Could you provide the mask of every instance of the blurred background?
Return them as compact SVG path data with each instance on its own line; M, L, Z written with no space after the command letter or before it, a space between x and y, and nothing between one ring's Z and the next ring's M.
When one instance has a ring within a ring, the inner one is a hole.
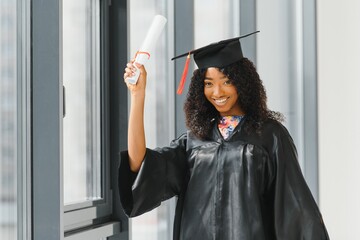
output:
M124 62L133 57L141 44L155 14L165 15L168 22L147 65L148 83L145 113L145 125L148 147L164 146L186 130L183 119L182 106L185 96L176 96L175 92L185 59L174 62L169 60L174 56L211 43L259 30L259 33L241 41L244 55L254 62L267 91L269 108L283 113L286 118L285 125L289 130L297 147L300 164L307 182L320 208L331 239L340 240L357 239L360 234L360 159L358 151L360 147L360 62L360 2L356 0L337 1L333 0L277 0L273 1L203 0L186 1L164 0L126 0L125 8L127 30L122 32L127 40ZM62 191L60 195L63 207L60 211L70 212L76 209L87 209L107 199L106 185L108 172L103 164L105 160L103 134L104 114L103 89L107 86L100 83L104 77L102 55L104 41L112 40L100 38L103 33L103 2L109 6L121 1L84 0L80 1L59 0L61 7L61 81L66 90L66 114L61 123L62 154L61 181ZM31 47L31 0L0 0L0 239L28 239L32 228L32 196L32 157L31 153L33 141L31 124L32 106ZM163 203L160 207L129 222L128 235L112 239L155 240L171 239L176 198ZM65 231L92 225L84 220L75 223L65 217L64 226L57 227ZM108 216L113 208L101 205L100 216ZM121 109L126 112L128 103Z

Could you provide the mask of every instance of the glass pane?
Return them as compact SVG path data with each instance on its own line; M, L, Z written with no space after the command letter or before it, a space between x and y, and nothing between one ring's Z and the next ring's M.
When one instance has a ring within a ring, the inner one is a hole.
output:
M63 0L63 82L65 89L65 105L66 112L63 122L64 184L64 201L65 205L98 199L102 197L101 188L101 160L100 91L100 83L99 44L99 1L79 0L75 1L71 0Z
M279 0L270 2L265 1L257 5L257 9L256 20L258 29L261 31L259 35L256 39L257 45L257 68L266 88L269 108L283 113L286 120L284 123L291 134L297 148L300 165L304 168L304 132L307 131L304 127L304 108L303 104L305 100L303 98L304 94L303 57L303 44L302 7L298 8L301 1L288 1Z
M6 0L1 0L0 3L0 239L17 239L17 229L18 225L17 212L17 205L18 201L17 190L17 130L17 52L16 50L17 46L17 14L16 10L17 6L16 1Z
M195 49L209 44L215 42L228 38L235 37L239 36L240 27L239 26L240 23L239 18L239 1L237 0L226 1L220 0L194 0L194 30L195 40L194 38ZM210 16L217 16L215 17L208 17Z
M130 7L130 54L129 58L132 58L142 43L153 19L156 14L164 15L168 20L165 30L161 35L152 53L150 59L145 66L147 70L147 84L145 108L145 127L147 147L151 148L168 145L170 141L174 138L173 134L174 124L173 116L174 88L172 84L173 78L173 74L171 74L170 60L172 56L169 50L170 49L168 36L170 36L172 16L168 10L173 1L159 0L150 0L146 1L138 0L129 1ZM165 240L172 239L172 225L174 208L173 203L174 199L164 203L159 207L139 217L131 219L132 227L131 233L132 240ZM141 11L141 18L137 17Z

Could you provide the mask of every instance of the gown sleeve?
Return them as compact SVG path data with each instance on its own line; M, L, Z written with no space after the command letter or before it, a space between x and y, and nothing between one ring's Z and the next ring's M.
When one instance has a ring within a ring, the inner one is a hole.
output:
M327 231L323 222L321 214L315 201L306 183L298 163L296 149L292 139L287 130L282 125L279 131L274 138L272 153L275 167L274 180L272 187L272 195L274 211L273 214L276 240L325 240L329 239Z
M120 161L118 183L119 188L120 200L125 213L130 217L135 217L151 210L159 206L161 202L174 196L179 194L185 183L186 173L186 142L187 140L186 133L177 139L172 141L169 147L159 148L152 150L150 149L146 149L145 157L138 173L135 173L130 170L128 153L127 151L121 152Z

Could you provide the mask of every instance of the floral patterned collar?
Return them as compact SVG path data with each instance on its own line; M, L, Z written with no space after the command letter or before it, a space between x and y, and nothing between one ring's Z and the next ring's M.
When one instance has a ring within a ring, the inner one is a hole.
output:
M225 140L228 139L231 134L239 123L240 123L244 116L222 116L224 117L220 117L218 125L219 130L221 134Z

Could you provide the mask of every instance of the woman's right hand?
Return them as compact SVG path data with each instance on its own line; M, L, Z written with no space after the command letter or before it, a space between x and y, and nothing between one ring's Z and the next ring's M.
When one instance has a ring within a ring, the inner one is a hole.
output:
M127 86L131 93L132 94L143 93L144 95L146 87L146 83L147 73L145 67L139 63L134 63L134 61L136 60L132 59L127 63L124 74L124 80ZM130 84L127 80L128 77L134 76L136 71L135 64L136 64L136 66L140 72L139 78L136 84Z

